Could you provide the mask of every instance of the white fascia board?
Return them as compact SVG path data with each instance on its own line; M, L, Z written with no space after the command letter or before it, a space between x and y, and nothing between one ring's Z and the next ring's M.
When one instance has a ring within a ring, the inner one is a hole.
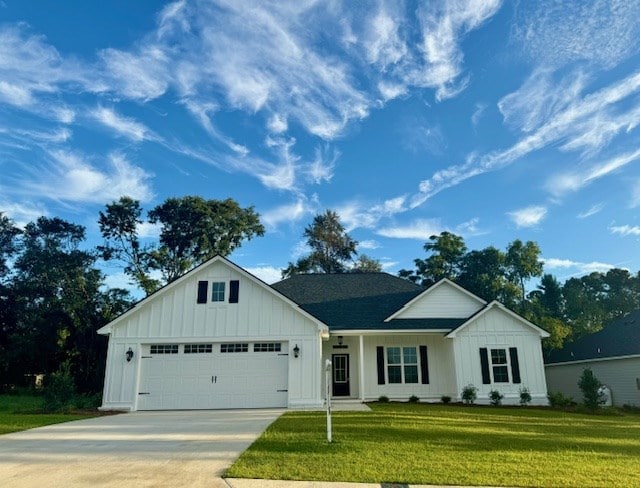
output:
M595 362L599 362L616 360L631 359L640 358L640 354L633 354L635 355L614 356L610 357L596 358L577 360L545 364L544 367L552 367L568 365L581 364Z
M458 332L462 330L479 318L493 309L497 308L523 324L533 329L540 334L540 338L546 338L550 336L548 332L522 317L509 309L501 303L495 300L494 300L483 309L469 318L468 320L447 334L446 338L455 338Z
M427 334L431 333L436 334L450 333L451 329L394 329L366 330L353 330L330 330L330 336L353 336L366 335L370 336L383 335L406 335Z
M329 327L318 319L304 310L297 304L273 288L263 281L229 260L219 255L217 255L186 273L179 278L136 303L133 307L110 322L98 330L97 333L103 335L107 335L111 333L111 328L138 310L142 306L155 299L189 278L198 271L218 261L222 261L229 266L245 277L251 280L295 309L304 316L316 324L319 331L323 334L328 334Z
M463 293L484 306L487 302L467 290L459 285L446 278L443 278L405 304L398 310L384 320L384 322L389 322L395 318L407 309L411 307L414 303L444 284L450 285L457 290Z

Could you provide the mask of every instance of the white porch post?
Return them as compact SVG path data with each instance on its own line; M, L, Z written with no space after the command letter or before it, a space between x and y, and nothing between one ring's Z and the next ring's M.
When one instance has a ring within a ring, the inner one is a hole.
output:
M360 382L359 387L360 399L363 403L365 400L365 393L364 388L365 390L364 375L364 344L363 337L362 333L359 337L359 376Z

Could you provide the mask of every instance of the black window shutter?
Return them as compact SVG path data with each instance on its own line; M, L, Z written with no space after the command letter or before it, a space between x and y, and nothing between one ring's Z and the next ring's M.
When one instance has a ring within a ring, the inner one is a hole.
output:
M519 363L518 357L517 348L513 347L509 349L511 366L512 378L512 382L516 384L522 383L521 382Z
M237 280L232 280L231 279L230 284L229 303L238 303L239 295L239 281Z
M490 370L489 367L488 352L487 348L480 348L480 356L481 364L482 378L483 384L490 384L491 382Z
M197 302L199 304L207 303L208 293L208 281L198 281Z
M429 376L428 363L427 346L422 344L419 348L420 356L421 371L422 381L421 379L422 384L429 384Z
M380 346L377 346L377 366L378 384L385 384L385 380L384 359L384 347Z

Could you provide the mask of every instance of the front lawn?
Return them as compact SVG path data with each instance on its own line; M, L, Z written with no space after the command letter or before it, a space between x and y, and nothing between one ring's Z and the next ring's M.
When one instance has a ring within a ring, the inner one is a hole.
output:
M0 435L8 433L46 425L93 417L99 415L98 411L93 412L87 411L64 414L46 414L41 412L42 402L42 397L27 395L0 395Z
M640 460L640 415L589 415L534 408L503 407L499 408L390 403L371 405L373 412L339 412L333 414L334 443L326 443L325 417L323 412L289 412L275 421L226 473L226 477L390 483L557 487L628 487L638 484Z

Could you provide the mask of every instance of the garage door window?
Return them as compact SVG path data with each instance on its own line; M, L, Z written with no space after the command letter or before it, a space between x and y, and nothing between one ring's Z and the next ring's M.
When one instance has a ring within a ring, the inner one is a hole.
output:
M248 343L224 343L220 345L221 349L220 353L237 353L248 352Z
M254 352L280 352L281 350L281 343L255 343L254 346Z
M184 347L184 354L193 354L212 353L212 344L186 344Z
M150 354L178 354L178 344L154 344L150 346Z

